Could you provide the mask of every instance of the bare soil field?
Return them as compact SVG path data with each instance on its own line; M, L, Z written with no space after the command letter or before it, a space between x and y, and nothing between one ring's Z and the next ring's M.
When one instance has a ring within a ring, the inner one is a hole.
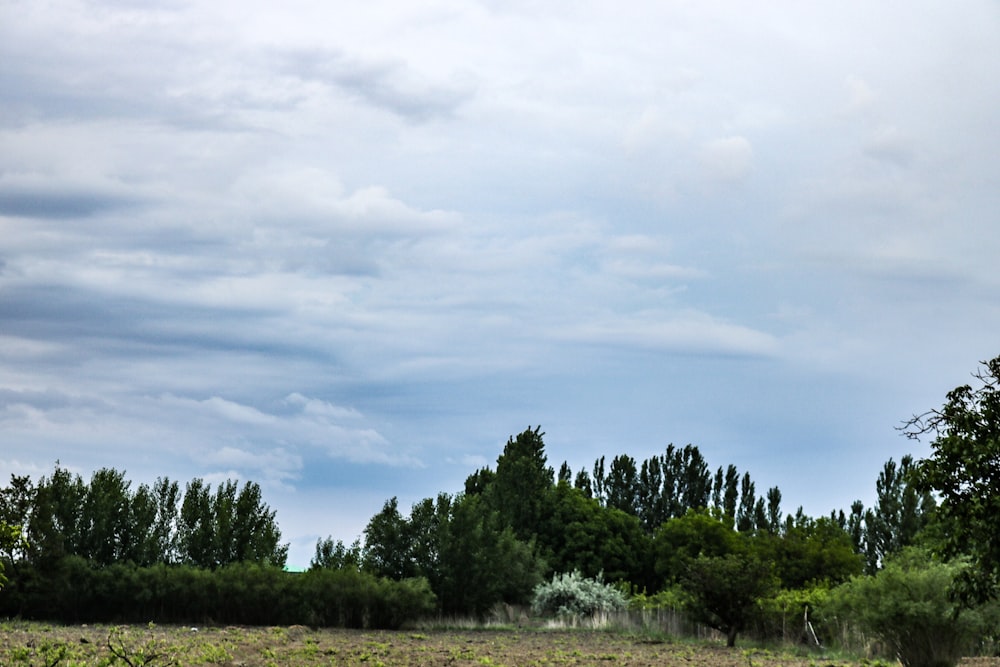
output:
M314 630L300 626L264 628L213 628L85 626L54 626L32 623L10 622L0 625L0 665L13 667L19 665L81 667L117 665L156 666L220 665L224 667L333 666L345 665L388 666L442 665L451 667L532 666L631 666L674 665L686 667L846 667L860 663L818 655L801 656L791 653L745 648L728 649L718 644L663 640L603 631L565 630L361 631L328 629ZM968 667L996 667L1000 662L977 660Z

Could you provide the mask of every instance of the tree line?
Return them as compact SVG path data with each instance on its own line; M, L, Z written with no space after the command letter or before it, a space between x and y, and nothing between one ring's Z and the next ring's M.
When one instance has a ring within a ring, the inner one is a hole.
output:
M697 589L707 595L724 585L742 584L746 590L730 592L756 601L765 594L833 587L858 575L877 571L888 558L914 542L934 514L934 497L909 482L913 459L886 462L876 482L877 501L870 509L855 501L849 514L839 511L813 519L801 510L784 514L781 491L775 486L759 496L751 476L731 465L712 470L696 445L667 446L664 453L639 462L626 454L596 460L592 469L573 472L565 461L556 473L548 463L541 427L529 428L507 441L495 467L484 467L468 475L463 492L423 499L404 513L392 497L364 528L364 539L349 546L329 538L318 542L312 568L352 568L397 580L424 577L436 595L439 613L484 615L498 602L525 603L539 584L555 574L572 573L613 582L637 599L677 601ZM707 617L701 619L729 630L746 622ZM804 591L796 598L803 607L810 597Z
M639 462L624 454L596 460L592 469L573 473L565 462L556 474L548 464L540 426L510 437L493 468L486 467L469 474L462 492L423 499L404 514L394 497L367 524L363 537L348 546L331 538L318 541L310 571L341 571L387 582L425 581L434 611L441 614L483 616L498 602L527 603L535 586L555 573L574 573L618 582L632 593L657 592L678 584L695 556L710 553L720 557L735 550L737 535L761 558L772 562L782 588L796 589L815 582L837 583L877 565L889 554L909 544L928 518L934 503L906 482L911 460L889 461L878 478L878 504L866 511L856 502L849 517L840 512L814 519L799 510L784 516L777 486L758 496L749 473L740 474L732 464L712 471L697 446L667 446L664 453ZM0 612L77 619L84 609L116 609L104 591L131 584L143 591L158 590L164 600L198 580L201 592L187 600L201 600L214 571L224 589L241 564L282 570L288 557L275 516L255 482L224 481L214 488L199 477L182 486L166 477L134 488L123 472L102 467L87 481L57 464L52 473L37 480L15 475L0 492L0 523L17 531L18 539L0 540L0 552L12 580L0 603ZM162 602L152 607L161 617L178 620L186 613L224 618L233 614L192 603ZM129 618L148 608L122 607L118 613ZM86 603L88 590L101 604Z
M258 483L227 480L214 488L198 477L181 488L177 482L161 477L152 485L140 485L134 490L122 471L101 468L87 481L57 464L52 474L33 482L28 476L12 476L10 484L0 490L0 564L6 586L0 597L0 615L71 622L139 622L332 625L343 627L394 627L434 610L434 595L425 580L397 581L354 569L316 570L301 576L284 571L289 546L282 543L275 513L264 501Z
M57 464L53 472L34 483L29 476L12 476L8 486L0 490L0 522L17 527L22 538L4 554L15 569L20 564L30 564L44 571L68 556L77 556L99 567L128 562L140 566L183 564L210 569L243 561L285 566L289 546L280 542L281 535L274 512L264 501L259 484L248 481L241 486L230 479L214 488L199 477L187 483L182 492L178 483L161 477L152 485L140 484L133 492L124 472L104 467L94 473L88 482Z
M869 509L857 500L848 510L813 518L800 508L786 514L778 486L759 494L750 475L729 464L712 469L696 446L667 446L663 452L640 462L625 454L597 459L592 468L573 472L565 461L556 472L548 462L540 426L510 437L494 465L471 472L461 491L422 499L406 511L391 497L350 546L331 537L319 540L308 573L282 572L288 554L274 516L256 484L227 481L214 488L197 478L183 487L165 478L132 490L122 471L97 470L88 482L59 466L37 482L16 475L0 493L0 562L9 580L0 600L0 614L82 620L71 615L239 622L301 622L369 627L395 624L423 613L483 616L499 602L527 603L543 581L603 580L629 596L632 606L680 605L699 621L726 632L731 643L740 632L772 635L788 615L819 607L837 591L866 591L865 586L896 586L886 600L904 601L917 590L946 609L952 599L938 582L955 579L954 591L970 609L995 597L1000 576L1000 538L997 526L1000 432L1000 361L997 357L978 374L980 386L953 389L943 408L914 417L901 428L909 437L933 436L931 457L918 463L908 456L886 462L875 481L876 501ZM875 607L853 610L861 619ZM957 610L940 617L959 618Z

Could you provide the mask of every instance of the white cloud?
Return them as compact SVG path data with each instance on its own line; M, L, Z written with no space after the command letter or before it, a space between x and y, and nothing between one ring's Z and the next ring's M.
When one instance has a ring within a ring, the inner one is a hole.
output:
M0 21L0 410L7 465L41 469L56 457L82 467L116 461L153 474L266 475L284 492L365 467L376 494L393 495L400 471L422 467L418 478L433 495L439 460L472 466L490 456L456 454L503 443L507 424L571 414L586 437L660 443L677 425L628 386L666 402L684 399L693 440L716 433L719 406L659 370L707 360L745 395L790 397L758 408L773 417L773 441L799 443L813 434L785 426L783 416L808 406L779 370L813 383L816 373L886 381L868 392L858 430L896 419L892 402L940 379L946 365L984 358L995 343L997 167L998 53L994 4L978 0L958 12L941 4L746 7L739 3L639 3L629 9L583 3L570 8L379 2L339 6L302 2L131 3L71 1L54 5L15 2L17 21ZM832 438L823 446L850 462L857 440ZM762 369L768 392L731 370L745 364ZM899 380L899 369L921 366L921 376ZM862 393L841 395L840 409Z
M287 396L284 400L285 403L301 407L303 414L313 416L320 419L331 419L335 420L352 419L357 419L361 417L357 410L350 408L341 407L320 399L308 398L296 392Z
M865 144L864 149L865 154L876 159L890 162L900 166L906 166L912 162L914 154L913 149L905 135L897 127L890 125L885 125L875 129Z
M698 312L684 312L676 314L645 312L601 319L585 322L553 334L555 338L593 344L625 346L638 346L685 354L773 356L780 350L779 342L774 336L748 327L719 320Z
M750 141L740 135L711 140L702 146L699 158L709 178L724 182L733 182L743 180L750 173L753 163L753 151Z
M845 83L847 98L845 111L852 114L869 112L877 102L877 96L869 84L863 79L855 75L851 75L846 78Z

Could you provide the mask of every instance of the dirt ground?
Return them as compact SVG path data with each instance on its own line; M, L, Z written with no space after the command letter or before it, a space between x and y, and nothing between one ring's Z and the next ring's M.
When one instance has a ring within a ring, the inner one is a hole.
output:
M111 665L156 666L220 665L226 667L251 667L364 665L372 667L435 665L454 667L539 666L631 666L674 665L686 667L845 667L859 663L818 654L800 656L792 653L682 641L664 640L599 631L481 630L457 631L405 631L393 632L334 630L313 630L298 626L287 628L207 628L82 626L62 627L24 623L7 623L0 626L0 666L20 665L82 667ZM978 661L973 667L1000 667L1000 661Z

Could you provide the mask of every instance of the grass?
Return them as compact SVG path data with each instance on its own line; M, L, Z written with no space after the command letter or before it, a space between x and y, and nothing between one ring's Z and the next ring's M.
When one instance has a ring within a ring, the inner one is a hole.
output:
M771 647L725 648L721 642L683 640L655 634L604 630L491 627L445 629L422 626L403 631L357 631L337 629L312 629L301 626L265 628L249 627L105 626L57 626L17 621L0 624L0 665L7 667L108 667L115 666L182 667L202 665L232 667L331 667L350 664L368 667L447 665L454 667L557 667L674 665L693 667L872 667L864 661L825 657ZM983 663L981 659L970 667L1000 667L1000 660Z

